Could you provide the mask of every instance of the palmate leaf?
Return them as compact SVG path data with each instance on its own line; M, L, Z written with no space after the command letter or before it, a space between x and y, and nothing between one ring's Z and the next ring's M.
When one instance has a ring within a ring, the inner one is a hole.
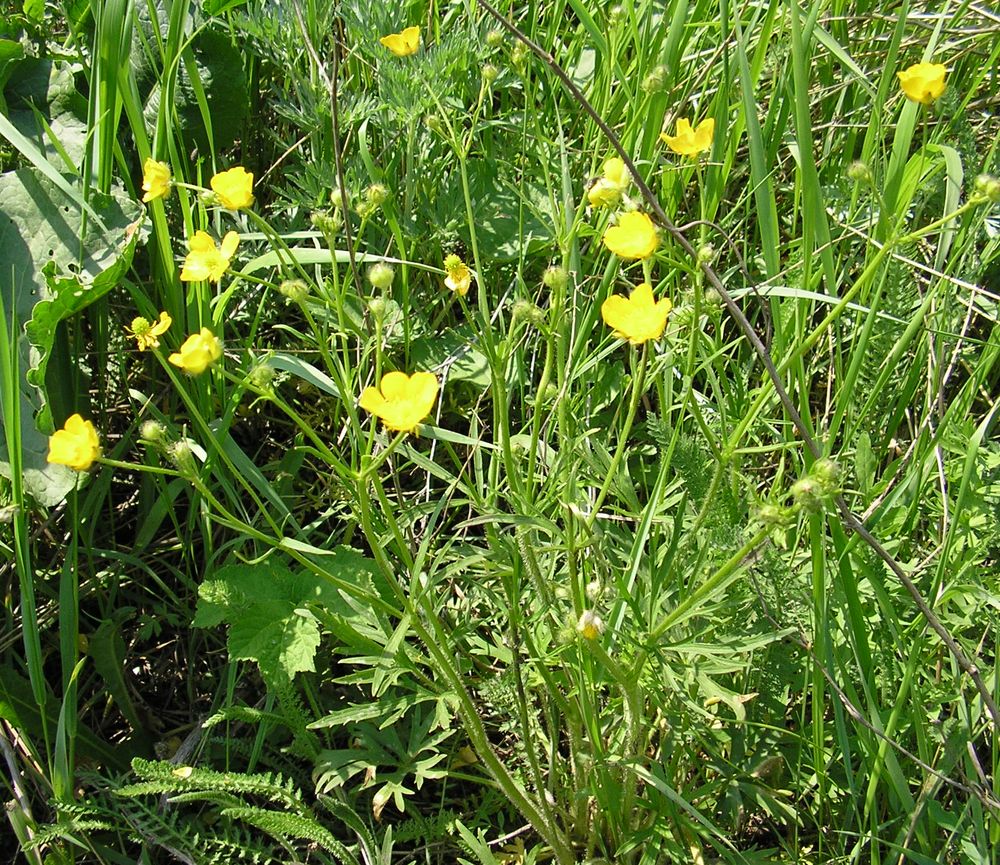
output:
M266 682L278 684L291 681L297 672L314 671L314 657L320 643L320 623L306 605L318 604L325 610L344 615L353 612L338 590L330 584L307 572L293 572L273 556L258 564L234 563L218 569L213 578L200 586L198 607L192 624L197 627L212 627L224 622L229 625L228 650L233 659L256 661ZM369 560L349 548L341 547L334 551L325 564L333 572L352 582L370 584L371 566Z

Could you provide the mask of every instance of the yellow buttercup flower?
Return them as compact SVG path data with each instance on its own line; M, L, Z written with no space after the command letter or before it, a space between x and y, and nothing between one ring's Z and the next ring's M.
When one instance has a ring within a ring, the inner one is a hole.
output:
M170 363L180 368L190 375L200 375L222 356L222 345L219 339L207 328L203 327L198 333L190 335L181 346L179 352L171 354L168 359Z
M664 132L660 134L660 138L676 153L687 156L695 156L702 152L710 149L713 141L715 122L714 118L706 118L693 129L687 119L678 119L676 135L672 137Z
M100 442L95 428L90 420L86 421L76 412L67 419L62 429L56 431L49 440L48 462L65 465L77 471L86 471L101 454Z
M160 313L159 322L151 323L144 317L135 317L126 332L137 341L138 351L144 351L151 348L159 347L159 336L163 335L168 330L172 323L171 317L165 311Z
M237 210L249 207L254 203L254 197L252 193L254 176L252 172L248 172L242 167L237 167L215 174L210 181L210 186L215 193L221 206L226 209Z
M414 54L418 49L420 41L420 29L417 25L403 29L400 33L389 34L380 38L380 43L396 56L403 57Z
M672 305L669 299L665 298L654 302L651 286L645 283L636 287L627 299L619 295L613 295L607 298L602 305L601 312L604 322L614 329L615 336L627 340L634 345L639 345L651 339L658 339L663 333Z
M216 247L215 243L207 232L199 230L188 241L189 249L180 276L181 281L197 281L208 280L217 282L228 269L239 242L239 235L234 231L227 232L221 243L220 247Z
M169 194L171 178L171 171L168 165L148 157L144 162L142 186L144 193L142 201L146 203Z
M655 227L647 214L637 211L620 214L617 224L608 228L603 237L604 244L613 253L624 259L645 259L652 255L658 246L659 240Z
M395 370L383 376L379 387L366 387L360 398L360 407L380 418L387 429L395 431L415 433L421 421L431 413L438 394L439 384L437 376L429 372L416 372L411 376Z
M945 78L947 70L944 64L921 63L913 65L897 74L901 88L908 99L926 105L931 105L941 96L945 89Z
M619 203L622 193L629 185L631 178L623 160L613 156L604 162L603 169L603 175L592 184L587 193L588 201L592 207L614 207Z
M451 254L443 261L446 272L445 284L447 288L463 297L467 294L471 285L472 275L469 269L457 255Z

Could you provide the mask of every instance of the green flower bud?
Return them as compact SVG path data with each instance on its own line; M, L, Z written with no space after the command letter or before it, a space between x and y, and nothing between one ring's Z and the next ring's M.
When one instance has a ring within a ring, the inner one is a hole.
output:
M547 288L554 291L564 291L568 283L569 275L565 268L559 265L550 265L544 272L542 278L543 285Z
M716 253L715 248L710 244L706 243L698 247L696 254L699 263L711 263L715 257Z
M343 224L343 217L339 209L335 209L334 211L326 213L318 211L312 213L310 217L312 225L325 236L330 237L334 235L339 231Z
M254 366L251 370L248 376L248 380L252 386L263 391L269 390L273 383L276 372L267 362L261 362Z
M756 516L759 521L765 525L776 526L782 526L788 524L789 514L787 509L772 503L762 503L756 510Z
M821 458L814 463L811 469L810 474L820 485L823 492L828 495L836 492L841 474L841 470L837 462L829 458Z
M377 321L383 319L387 309L387 305L385 299L381 297L373 297L367 304L369 311Z
M873 177L869 168L863 161L858 160L851 163L847 169L847 175L853 182L871 184L873 181Z
M804 510L811 513L817 513L821 511L823 506L823 491L819 482L811 476L807 476L796 481L792 486L790 491L797 505Z
M520 41L515 44L511 50L511 61L515 68L522 72L526 64L530 50Z
M368 271L368 279L372 286L381 291L385 291L389 289L393 283L395 271L393 267L383 262L377 262L370 267Z
M160 422L153 420L148 420L143 422L140 428L140 438L147 443L158 446L162 446L166 444L167 431L166 427Z
M499 71L495 65L487 63L482 68L481 72L483 80L488 87L496 80Z
M346 200L346 207L351 208L351 198L350 193L345 190L343 194L341 189L339 186L335 186L331 191L330 196L330 201L334 208L340 208L344 206Z
M1000 180L992 175L983 173L977 176L974 183L974 188L976 192L984 196L994 203L1000 202Z
M497 48L504 40L504 35L502 31L496 29L492 29L486 35L486 43L489 48Z
M168 449L168 455L182 475L189 478L197 476L198 470L196 461L189 441L184 438L173 443Z
M425 123L428 129L436 134L442 134L444 130L444 126L443 122L439 116L435 114L426 116Z
M310 294L310 290L308 286L303 280L297 279L292 279L281 282L277 290L291 302L302 304Z
M512 316L515 321L525 321L531 325L537 327L542 326L545 322L546 317L545 312L529 301L521 299L515 302L512 311Z
M648 94L658 93L666 90L669 77L669 71L667 67L663 65L658 65L651 70L644 78L641 85L642 90Z

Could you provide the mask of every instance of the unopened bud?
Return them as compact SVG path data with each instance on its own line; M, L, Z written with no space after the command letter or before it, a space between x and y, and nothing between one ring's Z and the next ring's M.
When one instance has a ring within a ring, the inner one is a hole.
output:
M343 207L350 208L351 204L351 198L350 193L337 186L331 190L330 197L330 201L334 208L341 208Z
M369 311L376 320L382 320L387 310L387 305L385 299L381 297L375 297L368 301L368 307Z
M443 122L439 116L435 114L426 116L425 123L428 129L437 134L441 134L444 130L444 126Z
M544 272L542 278L543 285L547 288L553 291L564 291L568 283L569 275L565 268L559 265L550 265Z
M592 603L597 603L600 599L603 593L603 589L601 583L595 580L587 583L585 590L586 598Z
M977 176L974 183L974 188L976 192L987 197L990 201L995 203L1000 202L1000 180L992 175L983 173Z
M819 482L811 476L807 476L796 481L792 486L790 491L797 505L810 513L817 513L822 510L823 491Z
M265 391L271 387L275 376L275 369L265 362L261 362L254 366L251 370L248 376L249 383L258 390Z
M710 244L706 243L698 247L696 254L699 263L710 263L715 258L716 252L715 248Z
M545 313L539 307L527 300L522 299L515 302L512 311L512 316L515 321L525 321L533 326L539 327L545 323Z
M481 72L483 80L487 86L491 85L496 79L498 74L498 70L496 66L488 63L483 66Z
M303 280L297 279L286 280L279 284L278 291L291 302L302 303L309 295L310 291L308 286Z
M503 32L494 28L486 34L486 44L491 48L496 48L503 42L504 38Z
M339 231L343 224L343 219L339 208L331 212L327 213L317 211L312 213L310 217L311 223L324 235L328 237L334 235Z
M368 271L368 278L373 287L381 291L385 291L390 288L393 282L395 272L394 268L383 262L377 262L370 267Z
M851 163L847 169L847 174L849 178L856 183L863 183L870 184L873 179L870 169L863 161L858 160Z
M148 420L143 422L140 428L140 438L146 442L155 445L163 445L166 441L167 431L165 426L160 422L153 420Z
M789 515L787 509L772 503L763 503L756 509L756 516L759 521L765 525L774 526L781 526L787 524Z
M830 458L821 458L816 461L811 468L810 474L821 486L824 492L830 494L836 491L841 474L840 467L837 462Z
M517 42L511 50L511 61L515 68L522 72L528 58L529 50L523 43Z
M666 89L669 76L669 71L667 67L663 65L658 65L651 70L644 78L641 85L642 90L648 94L652 94L664 91Z
M173 443L168 450L168 454L182 475L189 477L197 475L197 466L191 446L187 440L182 439Z

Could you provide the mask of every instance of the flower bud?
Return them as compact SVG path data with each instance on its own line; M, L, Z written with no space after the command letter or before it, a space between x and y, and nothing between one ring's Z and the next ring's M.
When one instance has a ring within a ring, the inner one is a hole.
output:
M667 67L663 65L658 65L651 70L644 78L641 85L642 90L648 94L658 93L666 90L669 75L669 71Z
M603 588L600 582L595 580L587 583L585 590L586 598L592 603L597 603L600 599L603 593Z
M335 186L331 191L330 196L330 201L334 208L340 208L346 205L347 209L351 207L351 197L349 192L345 190L343 192L339 186Z
M190 443L184 438L173 443L168 449L168 455L182 475L188 477L196 476L198 471L196 461Z
M251 385L257 389L263 391L269 390L273 382L275 375L275 369L266 362L260 362L253 367L248 376L248 380Z
M821 458L814 463L811 469L810 474L820 485L825 494L833 494L837 489L841 473L840 467L837 462L829 458Z
M992 175L983 173L977 176L975 180L974 187L975 191L984 196L994 203L1000 202L1000 180Z
M436 134L443 134L444 126L443 122L439 116L435 114L426 116L425 123L428 129Z
M710 287L704 291L703 299L706 306L712 308L719 308L724 305L724 301L718 291L714 287Z
M540 327L545 323L546 316L544 311L528 300L521 299L515 302L512 311L512 316L515 321L524 321L533 326Z
M387 305L385 299L381 297L373 297L367 304L369 311L376 320L382 320L384 317L387 310Z
M523 70L528 58L529 50L524 44L519 41L515 44L511 50L511 62L517 70L523 72Z
M167 430L163 424L155 420L148 420L143 422L140 428L140 439L152 445L161 446L166 443Z
M312 225L324 235L328 237L334 235L339 231L343 224L343 219L339 208L331 212L327 213L317 211L312 213L310 217Z
M698 247L696 254L697 259L700 264L708 263L712 262L716 255L716 251L713 245L708 243L705 243Z
M811 513L817 513L821 511L823 506L822 500L823 494L819 483L811 476L806 476L796 481L792 486L790 491L797 505L804 510Z
M504 40L504 36L503 32L497 29L492 29L486 35L486 43L489 48L497 48Z
M759 521L765 525L774 526L782 526L787 524L789 516L788 510L776 504L770 503L763 503L756 508L756 516Z
M395 271L393 267L383 262L377 262L370 267L368 271L368 279L372 286L381 291L385 291L389 289L393 283Z
M495 80L498 74L498 70L495 65L488 63L482 67L481 73L483 80L486 86L490 86Z
M291 302L302 304L309 295L310 291L308 286L303 280L297 279L290 279L280 283L278 288L279 292Z
M553 291L564 291L568 283L569 275L565 268L559 265L550 265L544 272L542 276L542 282L545 287Z
M372 207L377 208L382 206L388 198L389 194L388 188L382 184L371 184L365 191L365 198Z
M851 163L847 169L847 175L853 182L871 184L873 179L870 169L863 161L858 160Z

